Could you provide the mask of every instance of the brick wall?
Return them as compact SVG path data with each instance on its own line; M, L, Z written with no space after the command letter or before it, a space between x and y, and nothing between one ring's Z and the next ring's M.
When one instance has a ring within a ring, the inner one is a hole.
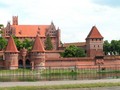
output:
M47 66L70 66L83 65L94 65L94 58L89 57L85 57L83 58L47 58L45 64Z
M60 57L60 52L63 52L59 50L60 51L56 50L55 51L53 50L51 51L46 51L45 54L45 58L60 58L61 56Z
M47 58L45 64L45 66L76 66L77 65L81 67L85 65L86 65L86 68L90 66L91 65L95 65L95 59L92 57L85 57L83 58ZM102 59L104 63L102 64L105 65L120 64L120 56L116 56L116 59L115 56L108 56L110 57L106 56L105 55L104 59Z

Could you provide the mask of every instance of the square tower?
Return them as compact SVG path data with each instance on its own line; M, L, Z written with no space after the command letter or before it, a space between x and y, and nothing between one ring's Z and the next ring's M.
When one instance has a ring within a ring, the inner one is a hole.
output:
M93 26L91 30L86 39L86 46L87 56L90 57L99 56L103 56L103 37L100 33L96 27L97 26Z

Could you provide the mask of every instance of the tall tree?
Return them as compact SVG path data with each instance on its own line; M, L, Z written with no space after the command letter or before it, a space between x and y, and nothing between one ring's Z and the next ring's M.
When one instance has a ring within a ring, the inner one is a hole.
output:
M0 38L0 50L6 49L5 48L7 44L7 43L6 39L5 39L1 37Z
M106 56L107 54L108 56L108 54L110 51L110 44L107 39L106 41L105 39L103 46L103 50Z
M84 49L76 47L77 46L71 45L68 47L66 47L65 51L62 53L61 54L62 57L85 57L86 55Z
M48 50L52 50L53 48L53 47L50 36L48 35L47 35L45 43L45 49Z
M118 40L117 46L117 50L119 56L120 54L120 40Z
M5 27L4 26L3 24L0 24L0 34L4 33L3 32L3 30L1 30Z

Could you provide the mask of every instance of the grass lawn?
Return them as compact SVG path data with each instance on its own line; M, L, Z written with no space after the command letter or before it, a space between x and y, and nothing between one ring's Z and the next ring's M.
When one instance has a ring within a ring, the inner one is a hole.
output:
M73 69L69 68L66 69L62 68L57 68L59 69L54 68L50 69L52 68L47 68L43 70L38 69L40 70L23 69L11 70L0 70L0 81L31 81L46 80L62 80L66 79L70 80L73 79L71 80L76 79L95 79L100 77L103 78L108 78L106 77L111 78L117 78L115 77L119 78L120 74L120 70L100 70L100 71L97 69L85 69L71 68Z
M59 85L45 86L22 86L12 87L8 87L0 88L0 90L55 90L58 89L56 90L61 89L68 89L81 88L89 88L102 87L107 87L120 86L120 83L94 83L90 84L71 84Z

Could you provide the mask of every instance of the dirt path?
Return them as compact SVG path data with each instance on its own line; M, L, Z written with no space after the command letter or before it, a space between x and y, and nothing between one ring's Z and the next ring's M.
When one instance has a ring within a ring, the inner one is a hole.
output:
M61 90L120 90L120 85L119 87L117 86L115 87L104 87L92 88L83 88L71 89L58 89Z
M107 83L112 82L113 83L120 82L120 79L102 79L98 80L77 80L63 81L44 81L30 82L0 82L0 87L7 87L20 86L38 86L51 85L57 85L70 84L79 84L92 83ZM112 89L115 90L117 89ZM88 90L90 90L89 88Z

